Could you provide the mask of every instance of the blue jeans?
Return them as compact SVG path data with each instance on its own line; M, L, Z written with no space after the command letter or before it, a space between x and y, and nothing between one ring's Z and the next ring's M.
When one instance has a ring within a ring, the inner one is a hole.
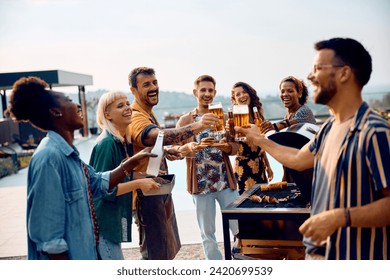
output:
M221 210L225 209L225 208L239 196L238 190L233 190L228 188L221 191L212 193L196 195L192 195L193 201L196 207L196 211L198 224L201 234L202 241L204 253L207 260L222 260L222 255L218 248L218 244L216 240L215 234L216 228L215 224L216 212L216 205L215 201L218 201ZM238 232L238 222L235 220L229 222L229 226L232 233L235 236Z
M119 244L118 244L106 239L101 235L99 235L99 244L98 249L100 256L102 260L124 260L124 257L122 251L120 242Z

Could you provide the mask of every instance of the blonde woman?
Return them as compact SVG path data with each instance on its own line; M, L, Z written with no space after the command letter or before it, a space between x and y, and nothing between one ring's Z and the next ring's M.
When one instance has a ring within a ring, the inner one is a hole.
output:
M131 242L132 206L132 190L141 189L145 192L159 187L158 183L151 178L133 180L133 173L128 173L123 182L118 184L117 192L99 199L94 200L99 228L100 235L99 252L102 259L124 259L121 247L121 242ZM128 98L125 93L118 91L112 91L102 95L99 100L97 112L97 122L102 131L92 152L90 163L97 171L102 171L110 170L121 163L125 159L133 155L132 145L126 141L126 129L131 120L132 112Z

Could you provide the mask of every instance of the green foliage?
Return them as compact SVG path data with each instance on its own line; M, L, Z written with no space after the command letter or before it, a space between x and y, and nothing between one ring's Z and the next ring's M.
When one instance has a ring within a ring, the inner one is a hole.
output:
M17 173L18 169L18 167L16 166L12 157L1 157L0 160L0 178L7 176L11 174Z
M390 91L383 96L382 100L374 99L373 98L368 100L369 105L374 109L379 112L385 112L385 111L390 109Z
M88 119L88 125L90 128L93 127L97 127L96 118L97 106L99 101L99 97L89 97L91 98L86 98L87 113Z

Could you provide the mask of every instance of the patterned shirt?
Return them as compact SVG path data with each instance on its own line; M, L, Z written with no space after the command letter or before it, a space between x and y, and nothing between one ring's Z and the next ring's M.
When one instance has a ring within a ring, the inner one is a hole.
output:
M191 194L198 194L201 192L199 188L198 173L198 166L195 159L195 154L186 157L186 175L187 191ZM237 183L234 174L229 155L234 155L238 152L239 144L236 142L228 142L231 147L231 152L228 154L222 152L222 158L224 167L226 170L226 182L230 189L235 190L237 189ZM185 126L193 123L196 121L198 114L197 108L196 108L190 112L186 113L180 117L176 125L177 128ZM190 142L197 141L194 136L182 141L180 144L185 144Z
M199 192L198 194L205 194L213 192L217 192L229 187L228 183L225 162L224 164L223 152L216 148L208 147L201 150L195 154L195 160L197 168L197 176ZM203 138L210 137L212 132L210 129L207 129L195 136L196 141L199 143ZM195 120L196 122L200 120L201 116L198 115Z
M234 170L236 178L238 183L239 189L239 193L241 194L252 187L256 184L261 183L268 183L268 177L266 171L265 157L265 153L262 151L261 147L250 145L245 142L239 142L240 144L235 160L235 166Z
M365 101L360 107L352 123L348 133L345 137L338 152L339 158L336 168L335 175L330 181L327 202L326 209L343 208L367 205L383 197L381 190L390 186L390 128L388 123L382 118L371 110ZM326 254L326 259L389 259L390 253L390 226L374 228L341 227L331 235ZM323 190L317 189L320 185L319 183L322 179L320 173L321 169L320 158L330 130L334 122L334 118L332 116L323 126L309 148L315 157L312 201L316 201ZM323 210L314 203L310 214L318 214Z
M308 106L304 105L303 105L293 114L287 114L284 119L295 120L299 123L309 123L316 124L316 121L312 111L311 110Z

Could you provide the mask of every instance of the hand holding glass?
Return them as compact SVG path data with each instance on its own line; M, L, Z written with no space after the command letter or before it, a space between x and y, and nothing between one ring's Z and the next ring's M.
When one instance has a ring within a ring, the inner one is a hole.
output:
M214 115L218 116L219 120L219 121L215 127L213 131L217 133L214 135L218 138L222 138L220 137L225 133L224 128L224 114L221 102L216 103L210 104L209 105L209 112L214 114Z
M233 105L233 114L234 126L238 126L243 128L247 128L250 127L249 124L249 109L247 105ZM236 131L235 137L235 141L246 141L246 138L244 134L237 132Z

